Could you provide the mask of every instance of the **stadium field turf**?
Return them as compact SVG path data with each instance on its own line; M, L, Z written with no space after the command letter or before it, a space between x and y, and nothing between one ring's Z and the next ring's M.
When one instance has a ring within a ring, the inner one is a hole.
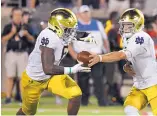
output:
M90 103L88 107L83 106L82 105L78 114L78 115L91 116L99 115L112 116L122 116L124 115L123 108L122 106L115 106L99 107L97 105L96 99L93 97L92 96L90 100L91 104ZM66 112L67 100L63 99L63 105L57 105L56 106L54 97L41 97L40 102L38 108L37 114L35 115L44 115L42 116L49 115L64 115L68 114ZM15 115L17 111L20 107L21 104L16 102L11 103L6 105L2 103L4 103L4 99L2 99L1 110L1 112L2 116L7 115ZM150 112L152 110L149 108L147 108L143 110L142 109L141 114L146 114Z

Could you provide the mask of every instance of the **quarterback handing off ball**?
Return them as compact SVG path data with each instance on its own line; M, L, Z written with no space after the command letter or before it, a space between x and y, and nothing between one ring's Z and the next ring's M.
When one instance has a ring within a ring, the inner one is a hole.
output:
M83 51L77 54L77 58L78 62L82 62L85 66L88 66L89 62L91 59L89 56L92 55L87 51Z

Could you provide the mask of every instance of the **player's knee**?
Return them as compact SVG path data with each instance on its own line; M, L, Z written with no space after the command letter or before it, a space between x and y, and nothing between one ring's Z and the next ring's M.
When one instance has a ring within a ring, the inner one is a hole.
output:
M76 96L74 97L68 100L70 100L70 102L80 104L81 102L81 97L83 96Z
M125 107L124 110L125 114L128 116L135 115L135 116L139 116L138 109L132 106L129 106L129 105Z
M72 98L74 100L80 102L81 101L81 97L83 96L80 95L78 96L76 96Z
M82 92L78 92L74 94L72 94L70 95L70 99L73 98L81 98L82 96Z
M75 86L70 89L72 90L68 92L70 92L70 98L79 97L81 97L82 96L82 92L80 88L78 87L80 86Z

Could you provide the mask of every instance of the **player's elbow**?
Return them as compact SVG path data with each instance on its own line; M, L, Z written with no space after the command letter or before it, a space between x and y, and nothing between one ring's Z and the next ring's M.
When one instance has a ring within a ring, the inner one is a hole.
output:
M126 58L126 54L124 52L120 51L119 54L119 60L127 59Z
M52 70L52 66L43 66L43 70L46 75L51 75Z

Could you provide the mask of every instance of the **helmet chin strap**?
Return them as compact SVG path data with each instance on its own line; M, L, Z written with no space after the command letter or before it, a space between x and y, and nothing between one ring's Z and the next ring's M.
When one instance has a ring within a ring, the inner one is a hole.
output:
M68 37L70 38L65 38L67 39L63 38L60 40L62 40L62 44L66 46L70 44L72 42L72 38Z
M75 36L72 34L71 35L65 36L63 35L61 38L63 46L64 45L68 45L74 40L76 40Z

